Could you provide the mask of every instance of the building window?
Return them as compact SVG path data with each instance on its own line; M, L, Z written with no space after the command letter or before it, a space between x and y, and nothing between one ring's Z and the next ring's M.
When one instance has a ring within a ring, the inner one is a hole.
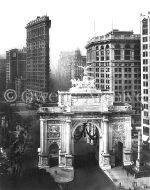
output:
M143 74L143 79L148 79L148 74Z
M96 57L96 61L99 61L99 57Z
M143 50L147 50L148 48L148 44L143 44Z
M143 64L148 64L148 59L143 59Z
M106 60L109 60L110 50L109 49L109 45L107 43L106 47L105 52L106 50Z
M142 33L143 35L147 35L148 33L148 19L143 18L145 19L142 20Z
M148 112L146 111L144 111L144 116L147 117L148 117Z
M147 57L148 56L148 52L146 51L143 52L143 57Z
M144 104L144 108L148 110L148 104ZM143 122L144 122L144 121L143 120ZM145 124L146 124L146 123L145 122Z
M149 125L149 120L145 119L143 119L143 123L147 125Z
M148 89L143 89L143 92L144 94L148 94Z
M125 47L125 52L124 50L125 56L125 60L130 60L130 51L131 53L130 49L130 45L128 44L126 44Z
M149 136L149 128L144 126L143 127L143 134Z
M101 53L101 61L104 61L104 46L101 46L100 55Z
M114 52L115 56L115 60L120 60L121 58L121 53L120 46L121 45L117 44L116 43Z
M106 89L110 89L109 85L106 85Z
M140 60L140 45L136 44L134 47L134 60Z
M148 72L148 67L144 66L143 68L143 72Z
M143 85L144 87L148 87L148 81L143 81Z
M147 37L143 37L143 42L147 42L148 41Z
M99 46L96 46L96 50L99 50Z

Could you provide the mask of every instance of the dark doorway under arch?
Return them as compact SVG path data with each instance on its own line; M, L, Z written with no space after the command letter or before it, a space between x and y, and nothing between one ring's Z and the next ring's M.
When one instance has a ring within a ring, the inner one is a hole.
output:
M74 160L73 164L75 168L90 167L88 166L98 165L98 161L99 157L98 158L99 150L99 134L98 130L96 126L94 126L94 132L90 137L90 131L88 127L87 128L87 123L84 123L77 127L74 133Z
M53 167L58 165L59 161L59 148L57 144L58 143L55 143L51 144L49 148L48 159L48 163L50 167Z
M123 165L123 143L122 142L118 142L116 148L115 162L115 165L118 166Z

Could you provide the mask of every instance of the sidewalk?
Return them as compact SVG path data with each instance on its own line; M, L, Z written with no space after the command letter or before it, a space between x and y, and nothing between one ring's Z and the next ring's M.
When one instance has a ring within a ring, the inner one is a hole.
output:
M134 176L126 172L126 170L121 167L117 167L110 169L105 171L105 172L110 179L111 179L118 189L125 189L130 190L128 189L144 190L142 189L146 190L150 190L150 177L134 178ZM121 188L120 186L121 184Z
M46 168L46 171L50 173L54 179L55 182L60 184L67 183L73 180L74 176L74 169L72 168L67 168L69 169L65 168L57 167L54 167L50 168Z

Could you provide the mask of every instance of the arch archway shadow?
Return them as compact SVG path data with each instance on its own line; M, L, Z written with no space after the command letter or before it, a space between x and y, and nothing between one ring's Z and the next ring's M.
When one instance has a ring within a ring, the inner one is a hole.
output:
M51 167L58 166L59 160L59 148L57 144L58 143L54 143L50 145L48 153L48 165Z
M99 152L99 138L94 140L90 139L89 135L86 133L86 129L83 133L83 128L84 124L82 124L78 126L74 132L74 159L73 166L76 168L84 168L89 167L98 166L99 156L98 158ZM99 137L98 134L99 134L98 130L96 126L94 126L95 128L95 135L97 132L97 137ZM77 139L75 137L76 135Z
M116 166L120 166L123 165L123 143L119 141L116 145L116 149L115 153L116 151L115 156L115 164Z

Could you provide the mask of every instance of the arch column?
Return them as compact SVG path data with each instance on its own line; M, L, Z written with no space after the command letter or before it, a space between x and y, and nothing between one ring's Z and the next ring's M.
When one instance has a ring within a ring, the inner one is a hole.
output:
M103 117L103 132L104 136L103 140L104 142L103 146L104 146L103 148L104 152L102 154L103 158L102 167L101 165L102 169L109 169L111 168L110 161L109 146L109 130L108 119L105 115L105 117Z
M72 168L72 162L71 147L71 141L72 143L71 136L71 119L67 119L66 122L66 147L65 162L65 167L70 168Z
M67 120L66 123L66 153L69 155L71 152L71 120Z
M41 167L48 167L47 151L47 121L43 119L40 119L40 148L38 149L39 155L39 161L38 166Z
M142 167L140 166L144 165L142 155L142 134L140 126L138 129L138 153L136 163L135 170L140 171L141 171Z

